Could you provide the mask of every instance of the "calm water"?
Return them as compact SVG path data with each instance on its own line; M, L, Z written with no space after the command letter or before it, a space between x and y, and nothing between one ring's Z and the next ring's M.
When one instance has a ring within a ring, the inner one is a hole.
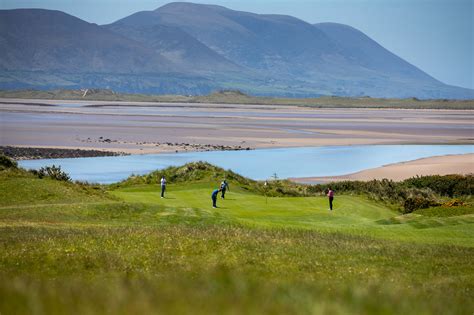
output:
M75 180L102 183L113 183L124 179L133 174L143 174L170 166L180 165L193 161L206 161L254 179L268 179L276 172L279 178L342 175L393 163L440 155L453 154L474 153L474 145L365 145L358 146L305 147L301 148L266 149L249 151L221 151L167 154L138 155L111 157L79 158L69 159L52 159L20 161L22 167L30 169L38 169L43 166L55 164L60 166Z

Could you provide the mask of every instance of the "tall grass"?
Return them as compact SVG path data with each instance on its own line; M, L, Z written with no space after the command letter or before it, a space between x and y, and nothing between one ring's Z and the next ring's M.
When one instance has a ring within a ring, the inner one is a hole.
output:
M135 226L115 228L111 227L88 228L21 227L2 229L0 241L4 255L0 256L0 296L0 312L5 313L114 313L165 313L230 314L241 313L260 314L264 313L333 314L361 313L368 314L461 314L471 312L473 305L473 277L469 273L474 253L472 248L418 245L376 240L339 234L322 234L310 231L266 230L220 225L191 225L175 223L154 228Z

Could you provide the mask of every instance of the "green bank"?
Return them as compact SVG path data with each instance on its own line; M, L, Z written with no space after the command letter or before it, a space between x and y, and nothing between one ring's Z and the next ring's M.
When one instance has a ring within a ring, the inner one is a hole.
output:
M342 314L353 313L376 314L471 314L474 307L474 276L472 265L474 254L474 213L470 195L459 196L459 206L451 207L436 206L402 214L396 204L376 200L368 194L343 192L336 195L334 212L329 212L326 198L313 191L272 182L268 188L230 172L206 165L190 165L170 169L109 186L95 186L55 180L12 167L2 167L0 177L0 312L7 314L111 313L126 314L134 313L253 314ZM213 210L210 194L224 176L231 182L225 200L218 200L218 208ZM156 183L160 174L166 174L169 182L166 198L161 199Z
M402 99L392 98L352 97L324 96L312 98L301 98L269 97L248 95L238 90L226 90L216 91L207 95L166 95L132 94L118 93L111 90L98 89L76 90L63 90L56 90L47 91L37 90L0 90L0 98L59 100L105 101L142 102L171 103L236 104L297 106L319 108L376 108L425 109L442 109L465 110L474 109L474 100L462 100L434 99L422 100L415 98L406 98ZM271 93L271 90L262 90L261 93ZM245 85L241 88L246 89L250 87ZM235 83L231 86L235 89Z

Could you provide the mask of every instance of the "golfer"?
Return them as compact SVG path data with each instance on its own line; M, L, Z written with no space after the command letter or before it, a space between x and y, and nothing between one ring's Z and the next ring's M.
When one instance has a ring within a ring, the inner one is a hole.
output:
M162 176L161 181L161 198L164 198L164 194L166 189L166 181L165 176Z
M330 186L327 193L327 194L329 201L330 210L332 211L333 210L333 206L334 192Z
M220 187L219 189L215 189L212 193L211 197L213 204L213 208L217 208L216 201L217 203L217 198L218 194L221 190Z
M228 184L225 179L221 182L220 190L221 188L221 198L224 199L225 199L225 194L227 189L229 189L230 192L230 188Z

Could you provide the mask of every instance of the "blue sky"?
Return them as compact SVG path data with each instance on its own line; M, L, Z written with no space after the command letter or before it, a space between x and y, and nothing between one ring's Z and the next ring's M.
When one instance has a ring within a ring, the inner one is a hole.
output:
M207 3L222 5L232 9L260 13L274 13L291 15L311 23L328 22L337 22L350 25L362 31L386 48L444 83L465 87L474 88L474 0L205 0L194 0L195 3ZM90 22L101 24L107 24L138 11L155 9L172 1L152 0L8 0L0 0L0 9L25 8L41 8L61 10Z

